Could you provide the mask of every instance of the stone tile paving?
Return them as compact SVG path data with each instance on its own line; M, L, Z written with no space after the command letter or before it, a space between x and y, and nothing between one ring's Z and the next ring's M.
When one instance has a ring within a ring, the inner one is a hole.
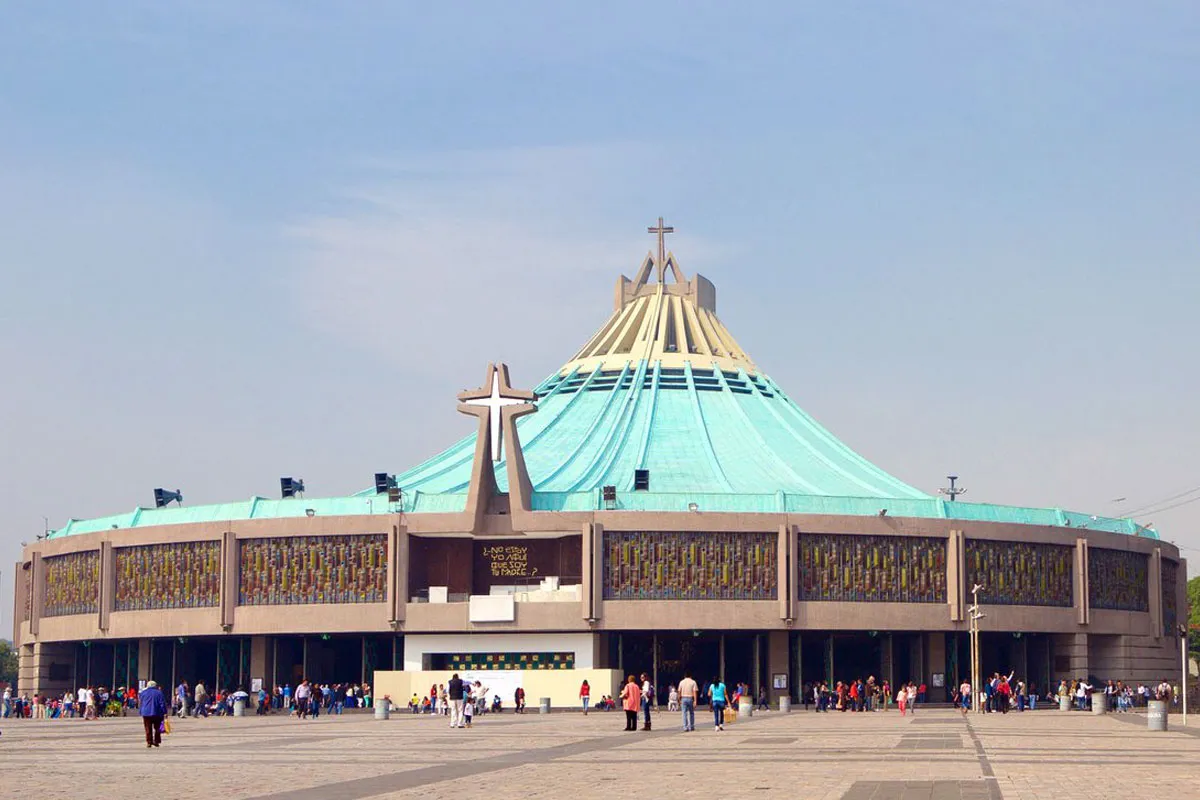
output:
M585 800L589 798L809 798L831 800L1023 800L1027 798L1200 800L1200 738L1179 732L1151 733L1128 719L1052 711L971 716L969 722L953 711L924 710L915 717L888 713L860 714L768 713L735 722L719 733L708 726L682 733L671 715L658 715L653 732L623 733L624 717L618 713L483 716L471 730L451 730L444 718L397 716L386 722L361 714L304 722L280 717L178 721L161 749L146 750L138 719L0 721L0 798L119 798L129 800L269 798L273 800L352 800L358 798L452 800Z

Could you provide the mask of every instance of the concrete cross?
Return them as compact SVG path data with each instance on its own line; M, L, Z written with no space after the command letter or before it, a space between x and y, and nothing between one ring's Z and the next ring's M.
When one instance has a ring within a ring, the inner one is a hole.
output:
M515 395L506 395L501 391L499 370L493 370L492 375L492 383L490 395L480 398L462 401L467 405L479 406L488 408L488 423L493 461L497 462L501 460L501 443L502 439L501 410L504 406L519 405L530 402L527 397Z
M665 226L664 222L664 218L659 216L657 227L648 227L648 233L652 233L657 234L658 251L657 270L657 275L659 283L663 283L665 278L665 234L674 233L674 226Z

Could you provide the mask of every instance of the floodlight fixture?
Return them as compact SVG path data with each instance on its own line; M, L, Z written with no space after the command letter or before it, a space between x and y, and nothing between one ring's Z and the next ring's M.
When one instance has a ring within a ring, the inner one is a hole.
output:
M182 505L183 496L180 489L173 491L156 488L154 494L156 507L160 508L165 506L172 502Z
M379 472L374 474L375 490L378 495L386 492L397 485L395 476L384 472Z
M307 517L312 518L316 513L315 509L311 508L306 508L305 513Z
M697 503L693 502L688 504L688 510L694 513L699 511L699 507Z
M281 495L284 498L292 498L298 495L303 495L305 491L305 485L303 479L288 477L280 477Z
M887 513L888 513L888 509L884 508L879 510L878 515L881 518L886 517Z

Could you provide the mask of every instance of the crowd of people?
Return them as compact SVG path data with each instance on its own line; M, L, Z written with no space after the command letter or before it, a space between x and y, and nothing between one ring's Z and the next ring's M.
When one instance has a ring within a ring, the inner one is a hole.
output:
M69 690L60 695L52 695L41 693L33 695L14 695L10 687L4 690L3 702L0 706L0 716L6 718L74 718L89 720L105 717L123 716L138 708L138 689L131 687L120 687L112 690L102 686L82 686L76 691Z
M194 687L182 679L167 700L169 715L179 717L231 716L239 698L249 708L253 705L259 715L285 711L302 719L317 718L322 712L340 715L345 708L369 708L372 704L370 684L320 684L304 680L294 688L289 683L270 690L262 688L253 697L241 686L235 690L221 689L210 692L203 681L197 681ZM112 690L102 686L82 686L56 696L44 693L16 695L10 687L5 688L0 713L1 718L62 719L70 718L85 720L137 714L139 706L139 690L135 687L119 687Z

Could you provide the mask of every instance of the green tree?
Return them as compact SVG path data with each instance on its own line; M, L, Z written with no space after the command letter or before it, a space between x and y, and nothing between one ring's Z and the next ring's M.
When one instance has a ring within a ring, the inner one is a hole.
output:
M1187 585L1189 637L1189 651L1193 654L1200 653L1200 575L1189 580Z
M18 673L18 654L11 641L7 640L0 640L0 683L7 683L15 687Z

